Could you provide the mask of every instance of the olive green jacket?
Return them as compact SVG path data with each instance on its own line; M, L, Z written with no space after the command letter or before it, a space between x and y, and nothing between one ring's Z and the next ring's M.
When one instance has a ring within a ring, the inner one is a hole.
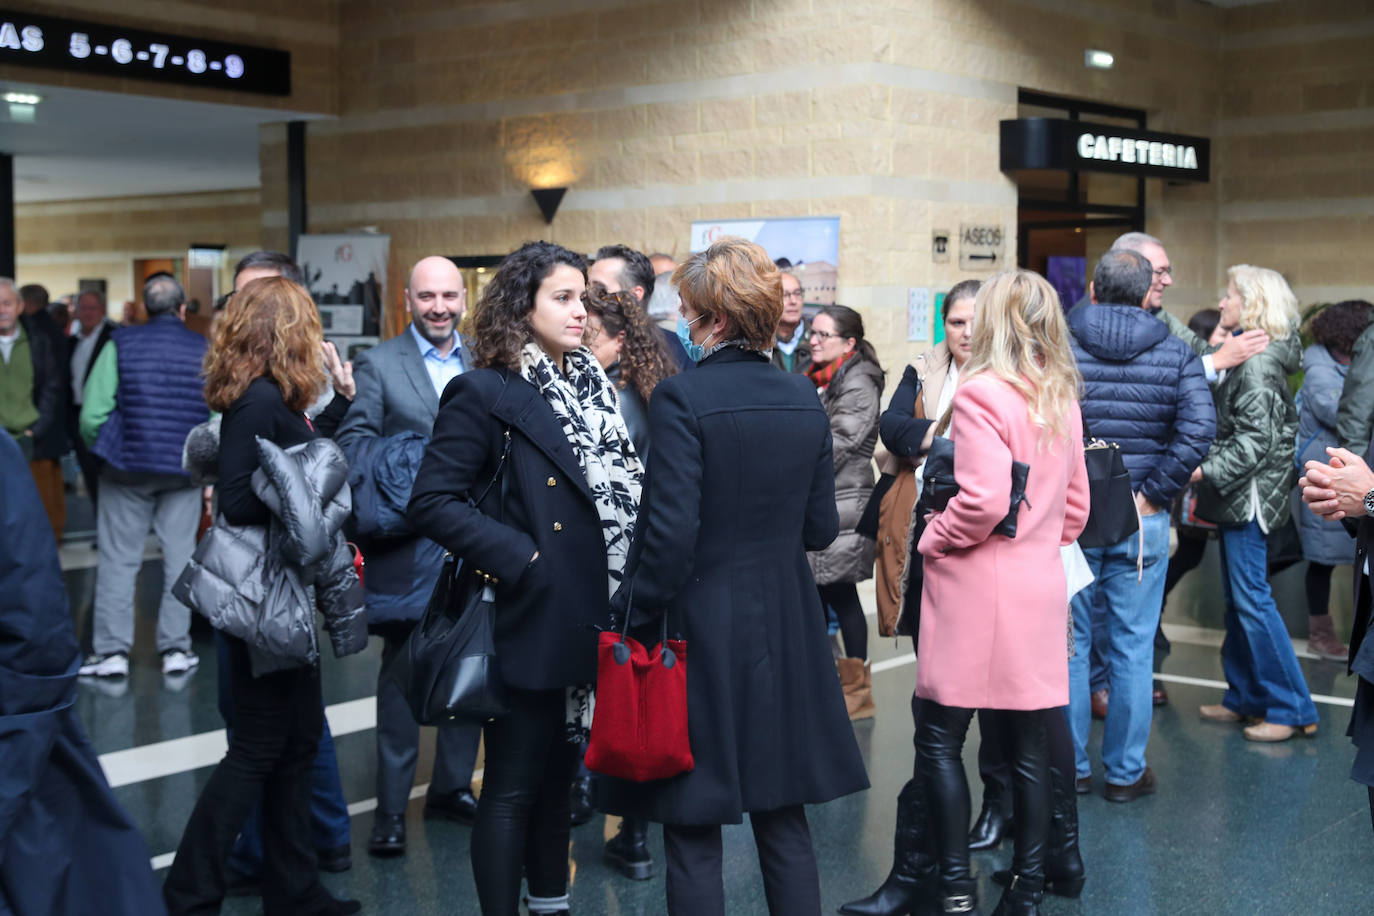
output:
M1198 516L1221 525L1243 525L1255 518L1256 500L1262 524L1267 531L1277 528L1290 516L1290 494L1296 478L1294 456L1298 416L1286 377L1299 369L1301 355L1300 340L1295 328L1287 338L1272 341L1264 351L1227 372L1213 389L1217 418L1217 435L1201 464L1204 478L1198 489ZM1200 357L1215 350L1171 315L1161 313L1172 332L1189 344Z

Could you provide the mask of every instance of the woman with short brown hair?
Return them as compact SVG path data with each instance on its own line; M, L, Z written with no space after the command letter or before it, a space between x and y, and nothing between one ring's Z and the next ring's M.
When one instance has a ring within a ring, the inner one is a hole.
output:
M648 410L652 441L646 489L626 577L611 606L657 639L659 615L666 612L668 629L685 637L689 646L687 705L693 770L669 779L640 784L605 778L600 799L608 812L663 822L668 913L707 916L725 913L720 824L740 823L748 812L758 847L769 911L790 916L820 916L819 879L803 806L864 789L868 782L835 674L820 603L805 553L832 542L838 527L829 421L808 379L776 370L766 354L782 307L780 273L759 245L729 237L692 256L674 275L682 299L679 333L698 367L660 382Z

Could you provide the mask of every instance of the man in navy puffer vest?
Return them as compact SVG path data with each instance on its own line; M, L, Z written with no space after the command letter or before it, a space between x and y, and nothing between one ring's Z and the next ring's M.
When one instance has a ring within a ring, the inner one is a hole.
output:
M1217 429L1213 402L1201 361L1147 310L1155 270L1139 252L1116 248L1103 256L1094 271L1091 306L1076 309L1069 317L1074 352L1085 384L1082 406L1086 434L1118 445L1130 475L1141 517L1141 530L1117 544L1084 550L1096 581L1072 600L1075 654L1070 661L1070 719L1075 742L1077 777L1081 780L1092 775L1086 749L1090 724L1089 657L1093 650L1105 650L1111 689L1102 747L1107 799L1125 802L1154 791L1154 778L1144 759L1151 725L1153 646L1169 555L1169 507L1207 451ZM1094 628L1100 641L1105 635L1106 646L1093 646Z
M170 591L192 554L200 512L200 493L182 468L182 449L189 431L210 416L203 396L202 365L208 341L184 325L186 293L172 276L158 273L145 282L143 294L148 324L117 329L101 352L88 377L79 421L80 433L102 464L97 520L98 567L94 608L93 654L81 668L80 674L120 678L128 673L128 656L134 637L134 587L149 530L157 534L163 557L163 590L158 616L157 643L164 674L182 674L198 664L189 636L190 612Z

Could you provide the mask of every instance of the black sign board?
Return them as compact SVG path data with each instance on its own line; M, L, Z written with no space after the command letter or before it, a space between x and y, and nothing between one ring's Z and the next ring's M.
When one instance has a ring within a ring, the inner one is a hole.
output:
M1159 177L1184 181L1207 182L1210 176L1210 139L1111 126L1078 120L1043 118L1003 120L1000 124L1000 167L1003 172L1024 169L1041 169L1102 172Z
M0 63L50 68L67 71L283 96L291 93L290 52L63 18L0 10Z

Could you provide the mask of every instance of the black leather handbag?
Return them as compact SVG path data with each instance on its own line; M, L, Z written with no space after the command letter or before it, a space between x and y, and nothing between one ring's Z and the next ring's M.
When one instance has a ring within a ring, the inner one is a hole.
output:
M456 721L480 723L503 715L508 709L506 690L500 674L494 642L497 579L461 561L446 553L442 571L422 617L383 674L396 682L419 725L436 725ZM506 489L503 474L511 446L509 429L497 469L480 497L468 503L478 509L499 479L503 506Z
M1092 437L1084 423L1085 437L1084 455L1090 494L1090 506L1088 520L1078 542L1082 548L1105 547L1122 541L1139 530L1139 518L1130 476L1125 467L1118 444Z
M935 436L925 462L922 500L927 501L931 510L943 511L949 502L959 491L959 486L954 477L954 444L951 439L941 436ZM1026 501L1026 487L1029 470L1028 464L1013 460L1011 468L1011 490L1008 513L993 530L993 534L1000 534L1012 539L1016 535L1018 511L1021 503Z

